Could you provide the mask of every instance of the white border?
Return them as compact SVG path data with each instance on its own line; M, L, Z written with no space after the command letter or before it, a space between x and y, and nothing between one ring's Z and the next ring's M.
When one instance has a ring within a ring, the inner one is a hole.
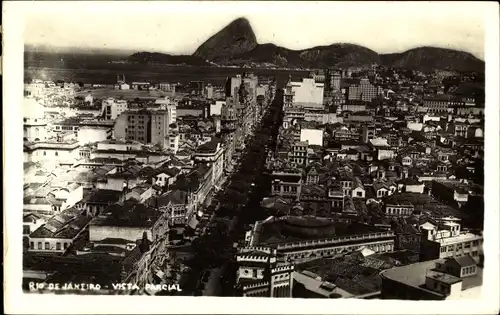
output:
M485 182L485 238L484 247L486 255L483 297L479 300L470 301L420 302L340 299L326 300L276 299L185 297L86 296L25 295L21 291L21 223L22 177L21 107L23 95L23 14L28 10L37 9L65 11L77 4L71 3L42 1L38 3L28 2L3 2L3 32L4 44L3 73L8 79L4 81L3 91L4 99L3 113L4 139L4 238L5 312L10 314L21 313L53 314L66 313L82 314L147 313L151 314L166 313L226 313L321 314L340 313L371 314L459 314L470 314L497 313L499 308L498 296L500 283L498 271L499 229L498 152L499 96L498 4L491 2L466 2L454 3L450 2L390 3L389 9L395 13L401 9L423 14L428 10L440 9L444 12L458 8L466 14L472 10L484 13L486 27L486 121L485 132L486 138L485 155L486 175ZM265 10L284 13L298 10L311 14L325 6L335 6L329 3L277 2L273 3L255 2L223 2L215 3L171 2L167 3L124 2L87 2L86 10L106 10L115 15L120 11L133 11L139 14L164 9L167 4L171 12L173 7L177 13L187 13L197 10L216 12L227 11L228 13ZM375 15L377 10L388 3L353 3L336 2L336 5L358 6L360 10L371 10ZM79 7L86 4L79 1Z

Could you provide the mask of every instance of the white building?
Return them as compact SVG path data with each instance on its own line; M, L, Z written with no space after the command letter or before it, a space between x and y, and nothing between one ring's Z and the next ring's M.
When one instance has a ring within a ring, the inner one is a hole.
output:
M435 259L439 259L451 257L458 257L466 255L469 255L478 262L483 252L483 236L478 234L472 233L465 231L461 231L460 224L452 222L447 222L443 224L439 225L429 222L427 222L419 226L421 232L420 251L420 261Z
M176 123L177 113L177 107L175 103L173 104L168 104L167 106L168 124L171 124Z
M30 143L24 145L24 162L33 162L54 163L67 162L72 161L78 157L78 149L80 146L77 140L64 142L55 140L50 141Z
M220 180L224 171L224 150L222 147L219 139L213 139L209 142L204 144L197 148L194 158L195 162L201 162L206 163L212 166L212 181L214 185L219 184L219 180Z
M78 131L78 140L80 145L84 145L90 143L98 142L106 140L112 138L113 128L109 127L95 126L81 126Z
M23 136L25 141L29 141L33 142L44 141L47 139L47 130L46 132L47 123L44 118L45 114L45 108L41 105L35 100L31 98L25 98L23 104Z
M300 140L302 142L308 141L309 146L310 145L316 145L323 146L323 130L315 129L307 129L303 128L305 129L301 129Z
M116 100L112 98L108 98L102 101L102 112L104 113L105 119L110 120L115 120L121 113L125 112L128 108L127 101L123 100Z
M222 107L226 105L226 101L216 101L215 104L210 104L210 114L211 116L218 115L220 116L221 115L221 111Z
M293 106L299 106L304 108L319 109L323 109L324 93L324 83L316 83L314 79L310 78L305 78L300 82L290 82L291 87L293 95Z

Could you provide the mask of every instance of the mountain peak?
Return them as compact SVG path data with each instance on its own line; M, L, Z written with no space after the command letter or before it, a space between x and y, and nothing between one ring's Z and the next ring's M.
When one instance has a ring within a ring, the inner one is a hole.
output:
M213 60L223 60L232 56L250 51L257 46L256 38L249 21L245 17L241 17L234 20L220 31L211 37L198 48L193 55L197 57Z

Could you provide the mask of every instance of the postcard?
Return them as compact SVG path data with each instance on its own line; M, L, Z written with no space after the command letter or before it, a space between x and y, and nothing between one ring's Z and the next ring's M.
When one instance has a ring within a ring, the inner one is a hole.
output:
M56 314L61 313L316 313L392 314L397 313L498 313L498 244L498 4L482 2L407 2L281 2L61 1L5 2L3 36L4 105L4 221L6 313Z

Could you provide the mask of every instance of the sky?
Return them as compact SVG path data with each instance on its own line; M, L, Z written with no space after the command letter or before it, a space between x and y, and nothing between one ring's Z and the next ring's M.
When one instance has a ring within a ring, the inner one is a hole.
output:
M434 46L467 51L484 60L485 12L489 9L480 2L472 3L463 2L459 4L451 2L418 3L308 2L243 2L142 2L91 2L53 3L45 2L29 2L24 12L24 36L25 44L38 46L122 49L130 51L151 51L178 54L191 54L207 39L233 20L242 16L249 20L259 43L272 43L291 49L301 49L341 42L362 45L379 53L401 52L420 46Z

